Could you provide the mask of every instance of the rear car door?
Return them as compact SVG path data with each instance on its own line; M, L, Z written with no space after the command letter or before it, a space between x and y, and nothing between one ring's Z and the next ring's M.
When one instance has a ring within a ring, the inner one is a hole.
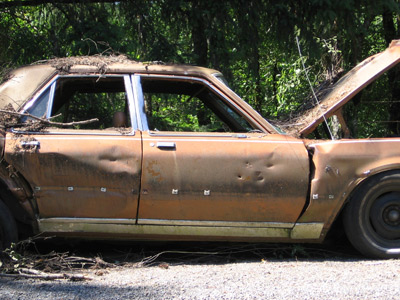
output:
M5 151L5 158L15 170L23 175L33 189L39 219L54 218L74 218L131 219L134 224L136 220L141 166L141 139L140 132L135 130L136 120L131 110L133 98L130 76L58 76L45 88L41 94L26 105L26 111L36 117L46 117L53 123L42 129L30 127L29 118L25 118L26 126L8 133L6 137L8 141ZM66 129L57 123L73 123L72 128ZM100 119L95 122L89 121L94 118Z

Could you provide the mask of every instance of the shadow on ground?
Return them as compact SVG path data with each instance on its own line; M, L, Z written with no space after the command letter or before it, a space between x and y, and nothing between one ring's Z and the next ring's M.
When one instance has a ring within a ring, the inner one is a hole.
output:
M274 260L285 260L292 259L317 261L322 260L340 261L345 260L361 260L366 259L355 251L345 238L341 238L334 243L314 244L240 243L204 242L118 242L65 240L57 238L57 239L36 240L24 248L24 255L35 255L39 257L48 253L55 253L62 254L66 257L73 257L91 260L100 259L108 264L116 266L127 265L134 265L141 267L158 265L163 266L189 264L217 264L251 262ZM76 268L82 268L79 262Z

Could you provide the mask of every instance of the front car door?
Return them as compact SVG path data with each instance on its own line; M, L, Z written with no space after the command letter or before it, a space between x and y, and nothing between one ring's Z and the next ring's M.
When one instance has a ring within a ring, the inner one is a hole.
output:
M218 88L203 79L179 77L136 75L133 81L137 83L139 98L142 104L140 110L144 112L140 118L143 125L143 162L138 224L147 225L163 225L163 234L178 235L205 235L249 237L286 237L301 213L306 203L309 174L309 164L307 151L301 141L285 135L263 133L244 112L220 92Z
M141 165L141 132L135 131L136 121L132 110L133 94L129 76L103 76L58 76L44 88L40 95L27 104L25 110L34 116L47 118L53 123L41 130L30 127L28 118L26 127L8 133L6 139L9 141L5 150L5 158L29 183L33 190L37 213L42 225L63 219L72 223L78 219L97 220L96 222L104 222L108 219L127 219L134 225L136 221ZM69 129L60 128L59 123L73 123ZM98 118L97 122L90 122L94 118Z

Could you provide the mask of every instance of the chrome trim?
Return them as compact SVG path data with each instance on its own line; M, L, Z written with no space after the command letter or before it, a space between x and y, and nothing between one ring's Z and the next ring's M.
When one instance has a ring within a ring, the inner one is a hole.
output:
M50 128L48 128L44 129L49 131L27 131L17 130L13 128L12 127L11 132L17 134L24 134L45 135L64 135L91 136L89 135L96 136L110 136L114 137L129 136L135 136L136 134L135 130L132 129L132 130L126 133L117 132L116 130L99 129L98 131L103 131L101 132L94 133L92 132L88 132L88 130L81 129L73 131L73 129L71 132L67 131L61 132L54 131L50 131Z
M126 137L123 135L109 135L105 137L105 136L94 135L92 136L86 136L84 140L109 140L107 139L114 140L137 140L137 138L131 138L134 136L130 136ZM49 135L47 136L40 137L40 141L45 140L78 140L82 141L83 139L82 138L73 136L65 137Z
M46 114L46 118L49 118L51 113L56 85L56 81L60 78L72 78L70 77L79 78L85 78L92 77L96 78L113 77L118 77L123 78L128 98L128 102L129 110L132 126L132 130L126 133L107 132L107 128L98 133L88 132L88 130L70 130L73 132L62 132L42 131L38 132L34 131L29 131L17 130L12 127L11 132L16 133L22 133L40 135L87 135L110 136L135 136L136 132L135 132L138 127L136 117L134 113L134 100L133 87L130 81L130 75L126 74L117 74L119 75L111 74L110 75L104 74L101 75L57 75L50 80L35 96L35 97L26 104L20 112L24 112L28 110L44 92L50 85L51 87L49 98L50 98L48 105ZM49 128L45 129L49 131Z
M387 249L383 248L386 254L392 254L390 255L400 254L400 248L391 249Z
M348 144L367 143L386 143L391 142L389 143L396 142L394 143L400 142L400 139L397 137L392 137L394 138L389 137L386 137L382 138L373 138L367 139L347 140L339 140L323 142L319 143L314 143L307 146L309 147L322 146L327 145L344 144Z
M33 98L26 103L20 111L21 113L25 112L30 108L31 108L36 101L47 89L50 86L59 78L59 75L57 75L54 77L37 92Z
M32 99L27 102L23 107L23 109L19 112L23 112L30 108L37 99L37 98L41 96L43 92L59 78L63 78L72 77L80 78L85 77L85 78L90 77L100 78L109 77L119 77L128 76L130 75L117 74L119 75L114 74L84 75L80 75L72 74L70 75L56 75L37 92Z
M225 143L229 142L236 143L254 143L275 144L303 144L303 142L301 141L293 141L273 140L250 140L252 139L246 140L241 139L231 140L224 140L208 139L206 140L201 138L208 137L216 137L220 138L220 136L208 136L198 135L194 136L192 135L190 139L178 140L176 141L183 142L203 142L205 141L210 142L221 143L221 142ZM147 138L143 138L143 141L157 141L159 140L154 137L151 137Z
M137 75L132 75L131 78L134 91L135 110L138 122L139 130L145 131L149 130L148 126L147 117L145 113L145 104L142 87L141 84L141 77Z
M40 142L38 141L21 141L21 143L20 143L23 148L28 147L40 147Z
M174 149L176 148L176 143L174 142L157 142L156 145L157 148L161 149L165 148Z
M205 221L183 220L175 220L153 219L138 219L138 225L156 225L179 226L198 226L215 227L213 226L220 227L238 227L261 228L284 228L291 229L296 225L293 223L265 222L243 222L221 221Z
M53 104L55 91L57 82L56 79L52 84L50 88L49 98L49 102L47 104L46 118L50 118Z
M222 138L220 137L230 138L234 137L234 134L228 134L230 135L224 134L213 134L215 135L207 134L199 134L199 132L186 132L188 133L177 132L176 134L172 132L168 132L168 133L160 131L160 133L153 131L148 130L148 132L149 136L156 137L193 137L195 133L196 138L197 137L215 137Z
M135 101L133 91L133 87L131 79L129 75L124 75L123 77L127 96L129 112L131 123L131 125L134 130L138 128L138 124L135 112Z
M258 125L256 121L251 118L246 111L241 108L207 80L200 78L188 76L168 76L164 75L150 74L137 73L132 77L155 78L163 78L169 80L174 80L197 81L202 83L207 86L211 89L222 98L224 102L229 103L232 107L239 115L244 116L247 121L252 125L256 125L256 128L260 130L264 133L265 131ZM144 126L143 131L148 131L149 135L158 136L164 135L153 131L150 131L148 127L147 118L145 113L143 91L142 91L140 82L139 80L140 92L138 89L140 104L142 107L142 115L144 115L143 122ZM179 133L175 135L172 133L167 134L173 136L187 136L186 134ZM190 135L191 131L187 134Z

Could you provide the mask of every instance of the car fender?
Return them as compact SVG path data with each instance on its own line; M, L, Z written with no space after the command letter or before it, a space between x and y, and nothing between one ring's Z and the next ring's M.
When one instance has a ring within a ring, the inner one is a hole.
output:
M400 144L400 139L366 139L364 140L346 140L319 142L314 144L310 143L307 147L310 153L311 165L310 191L308 205L296 224L307 223L324 223L320 238L322 241L326 234L344 206L351 196L364 181L378 174L391 170L400 170L400 154L398 151Z

